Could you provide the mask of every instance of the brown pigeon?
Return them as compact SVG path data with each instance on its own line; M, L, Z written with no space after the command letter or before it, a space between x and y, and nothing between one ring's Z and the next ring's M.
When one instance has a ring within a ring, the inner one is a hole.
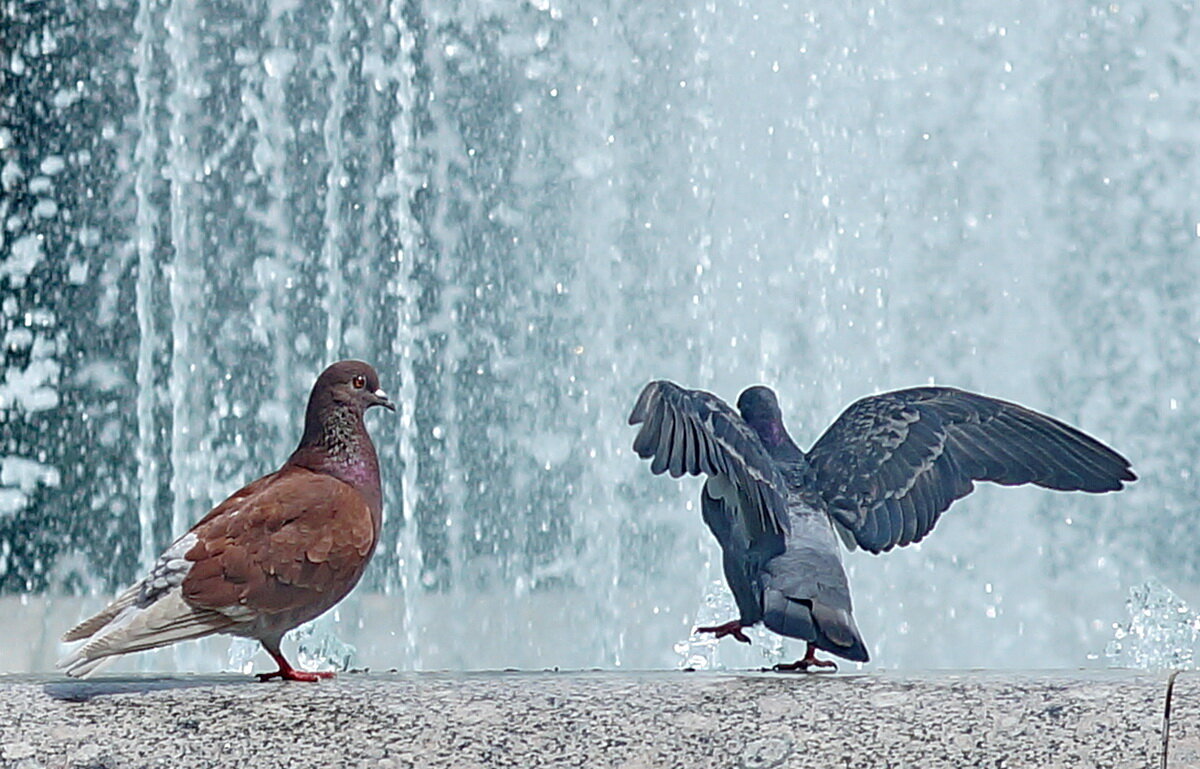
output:
M147 576L121 594L109 607L65 633L64 641L88 640L57 663L69 676L86 677L114 655L155 648L183 640L221 633L258 639L280 668L257 678L311 681L334 675L295 670L282 655L279 643L286 632L321 615L345 597L359 581L379 539L382 506L380 473L376 451L362 419L366 409L378 405L395 411L370 364L349 360L330 365L315 382L307 407L304 432L298 447L278 471L253 481L216 507L161 555Z

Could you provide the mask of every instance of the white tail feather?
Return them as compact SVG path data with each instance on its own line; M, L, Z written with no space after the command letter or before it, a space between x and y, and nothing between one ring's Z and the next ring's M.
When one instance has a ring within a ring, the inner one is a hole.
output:
M108 624L127 607L132 605L137 599L143 584L139 582L122 593L100 612L93 616L81 622L63 635L62 639L65 643L80 640L89 637Z
M110 656L108 657L102 657L90 660L80 659L75 662L67 674L76 678L84 678L91 675L101 668L112 662L114 658ZM64 660L59 661L58 666L63 667Z
M56 666L72 677L84 677L95 671L107 657L155 648L183 640L202 637L224 631L236 624L234 620L218 612L189 605L183 598L181 590L175 586L149 605L144 607L128 604L118 610L107 623L92 630L90 640L59 661ZM80 627L98 622L99 618L109 614L109 609L84 623Z

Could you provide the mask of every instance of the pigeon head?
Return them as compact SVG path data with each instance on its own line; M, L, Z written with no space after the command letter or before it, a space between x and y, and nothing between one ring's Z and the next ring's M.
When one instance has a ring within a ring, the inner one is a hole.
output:
M753 386L743 391L739 397L737 406L745 422L751 426L767 446L776 446L788 438L782 422L782 414L775 393L767 386Z
M318 378L311 392L306 413L304 433L299 446L290 461L295 464L334 473L340 477L347 472L360 476L363 467L374 467L376 463L374 447L363 423L363 413L371 407L378 405L394 411L395 407L381 388L376 371L366 362L347 360L332 364ZM368 473L377 476L377 469ZM355 466L349 471L346 466Z
M347 407L361 414L372 406L382 406L395 412L395 407L381 388L378 375L372 366L364 362L355 360L344 360L330 365L320 376L314 385L309 401L309 414L312 414L314 404L320 406L322 411L329 406L340 407Z

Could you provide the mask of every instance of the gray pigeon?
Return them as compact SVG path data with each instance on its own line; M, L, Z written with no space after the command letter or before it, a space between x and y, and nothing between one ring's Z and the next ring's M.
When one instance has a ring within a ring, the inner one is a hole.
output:
M922 540L952 502L972 492L975 480L1097 493L1119 490L1137 478L1126 459L1102 443L1063 422L1009 402L947 387L917 387L865 397L848 407L806 454L787 434L775 393L765 386L749 387L738 398L738 413L709 392L685 389L669 381L653 381L642 390L628 421L641 426L632 447L640 457L652 460L652 473L708 475L700 497L703 518L722 548L724 573L742 616L721 625L696 629L750 643L742 628L762 622L774 632L808 642L804 659L776 668L794 670L835 666L834 662L815 658L817 648L852 661L865 662L870 657L852 616L852 604L837 539L875 554Z

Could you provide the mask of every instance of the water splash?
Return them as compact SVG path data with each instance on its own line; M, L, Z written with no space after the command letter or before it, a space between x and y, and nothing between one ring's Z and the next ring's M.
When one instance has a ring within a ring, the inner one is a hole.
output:
M678 665L680 669L703 670L719 670L746 664L746 656L727 651L722 655L722 649L732 650L734 642L731 638L717 639L713 634L692 632L687 638L675 644L673 648L680 657ZM728 588L721 578L709 582L705 591L703 603L695 619L694 627L721 625L740 614ZM761 624L744 630L750 638L763 667L770 667L784 660L786 649L786 642L783 637L764 629Z
M247 675L251 674L254 669L253 658L263 649L258 641L244 638L234 638L230 644L228 653L226 670Z
M720 642L713 634L693 632L688 638L674 645L674 650L680 657L678 667L682 669L707 670L717 669L719 665L718 653ZM719 580L710 582L706 588L702 605L695 619L695 627L720 624L737 615L737 609L727 587Z
M1104 650L1111 667L1157 670L1166 669L1197 669L1196 655L1200 634L1200 614L1192 610L1185 601L1158 580L1152 579L1141 585L1131 588L1126 605L1130 615L1129 623L1116 625L1114 637Z
M301 669L311 671L345 671L353 667L357 653L356 647L341 640L339 633L339 614L335 610L293 631L292 637L298 644L297 658Z
M355 665L357 650L354 645L344 642L339 635L339 613L335 611L299 627L288 635L288 642L298 644L295 660L297 667L302 670L313 671L347 671ZM229 645L225 670L248 675L254 672L254 659L263 649L257 640L234 638ZM263 672L271 668L264 668Z

